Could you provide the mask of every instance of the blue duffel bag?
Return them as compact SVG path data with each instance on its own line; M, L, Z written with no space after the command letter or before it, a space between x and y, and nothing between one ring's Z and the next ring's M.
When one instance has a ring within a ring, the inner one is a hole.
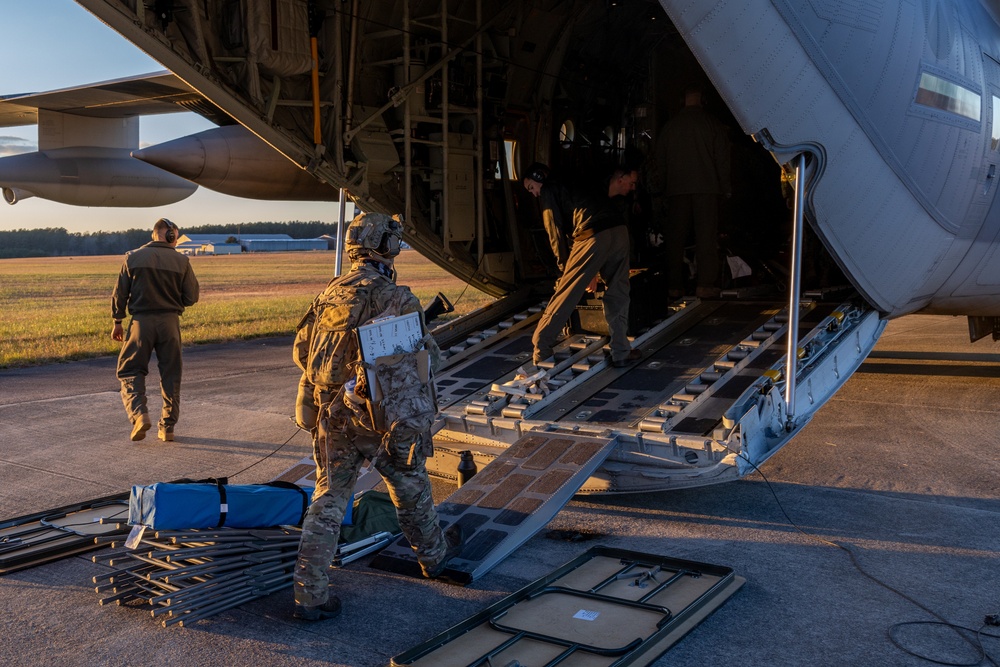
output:
M143 525L156 530L220 528L259 528L281 525L300 525L309 505L312 489L285 482L251 485L233 485L209 482L205 483L156 483L145 486L133 485L130 496L128 524ZM349 523L351 507L348 503L348 513L344 522Z

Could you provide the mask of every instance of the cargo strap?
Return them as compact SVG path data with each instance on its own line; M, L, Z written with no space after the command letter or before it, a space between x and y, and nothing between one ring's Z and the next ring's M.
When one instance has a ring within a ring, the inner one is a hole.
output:
M220 515L217 527L223 527L228 513L228 507L227 498L224 481L222 480L216 480L216 484L220 495L220 509L219 513Z
M301 497L302 503L302 508L298 524L301 525L303 521L311 501L310 495L306 493L304 489L297 484L280 480L276 480L264 484L267 486L286 489L292 489L298 491Z

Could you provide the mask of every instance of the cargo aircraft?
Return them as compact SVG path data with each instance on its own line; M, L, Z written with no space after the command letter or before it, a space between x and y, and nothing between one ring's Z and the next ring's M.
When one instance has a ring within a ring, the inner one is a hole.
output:
M89 173L107 173L114 193L143 192L144 179L162 178L162 196L182 197L193 182L234 195L334 201L343 188L362 210L404 214L406 242L440 266L498 300L433 330L449 358L436 379L441 412L431 472L454 479L463 453L480 467L533 439L598 442L578 463L570 493L658 491L717 483L749 474L795 435L865 360L890 318L915 313L967 315L972 339L1000 335L1000 212L995 205L1000 151L1000 2L990 0L76 0L81 5L168 69L167 74L103 85L136 89L136 114L153 101L203 113L220 127L139 151L121 174L57 151L80 141L51 143L63 128L87 129L115 105L70 105L46 110L40 99L19 99L26 109L39 108L40 150L53 166L31 187L0 167L7 202L32 194L71 203L108 205L116 202L47 194L43 187L81 186ZM624 369L609 364L599 290L580 305L540 384L520 385L514 376L531 355L530 337L557 274L536 202L520 183L521 171L537 160L572 182L622 163L642 164L643 184L630 208L634 247L630 332L643 355ZM667 298L648 159L661 127L692 83L703 87L710 111L732 129L733 194L722 222L721 252L744 259L753 275L727 278L720 299ZM531 499L526 481L508 494ZM135 149L121 136L113 145Z

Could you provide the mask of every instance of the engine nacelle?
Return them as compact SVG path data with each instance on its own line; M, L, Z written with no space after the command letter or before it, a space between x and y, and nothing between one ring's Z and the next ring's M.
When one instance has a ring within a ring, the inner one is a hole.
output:
M318 180L262 141L241 125L231 125L211 129L132 152L133 157L223 194L244 198L283 201L339 201L339 190Z
M130 157L128 149L118 149L91 147L76 147L21 154L0 159L0 183L5 183L2 189L4 200L11 205L32 196L71 205L111 207L153 207L175 203L193 194L197 188L196 184Z
M0 189L0 193L2 193L3 198L9 205L13 205L23 200L34 196L33 193L18 188L2 187Z

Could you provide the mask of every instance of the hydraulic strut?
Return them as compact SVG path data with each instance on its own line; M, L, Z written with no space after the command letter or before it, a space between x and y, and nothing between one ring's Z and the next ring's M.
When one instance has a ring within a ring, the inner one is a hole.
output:
M786 430L792 430L795 413L795 383L798 348L799 322L799 303L801 287L802 240L804 225L804 199L805 153L800 153L795 160L795 188L792 245L792 264L790 272L787 347L785 378Z

